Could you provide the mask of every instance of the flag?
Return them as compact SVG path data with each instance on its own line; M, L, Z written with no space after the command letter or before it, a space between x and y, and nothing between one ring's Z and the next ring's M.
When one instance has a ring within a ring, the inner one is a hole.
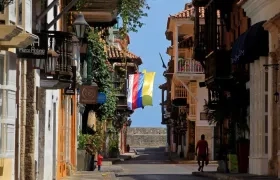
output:
M138 108L142 108L146 106L152 106L153 85L154 83L155 72L146 72L145 69L142 73L134 74L129 75L129 79L128 96L127 101L129 110L133 110Z

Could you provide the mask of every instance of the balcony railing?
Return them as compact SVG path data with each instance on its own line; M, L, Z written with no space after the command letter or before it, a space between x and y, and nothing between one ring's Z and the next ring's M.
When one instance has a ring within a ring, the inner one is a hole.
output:
M179 58L177 65L177 71L178 73L195 74L203 74L204 72L204 70L200 63L190 58L188 59L181 59Z
M114 77L112 81L113 81L115 92L116 95L119 96L125 96L127 95L127 91L125 79L124 78Z

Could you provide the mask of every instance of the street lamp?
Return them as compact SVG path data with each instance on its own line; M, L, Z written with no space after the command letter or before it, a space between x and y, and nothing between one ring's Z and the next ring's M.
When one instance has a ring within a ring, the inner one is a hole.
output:
M84 38L86 29L90 26L89 25L86 21L83 14L80 11L79 14L78 14L76 19L73 23L73 26L77 37L80 41Z
M275 82L276 88L277 89L278 83L278 79L277 78L278 76L279 64L265 64L263 65L266 71L267 71L269 67L274 68L272 69L276 70L276 78ZM276 92L274 94L274 99L275 103L278 103L279 99L279 94L277 90L276 90Z

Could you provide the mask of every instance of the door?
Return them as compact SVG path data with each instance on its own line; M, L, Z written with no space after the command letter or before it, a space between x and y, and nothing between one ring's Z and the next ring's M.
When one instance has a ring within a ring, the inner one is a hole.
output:
M66 176L66 172L65 153L65 107L65 101L61 91L60 92L60 98L59 96L60 102L59 111L58 130L58 139L57 158L58 160L57 165L57 178L58 180Z

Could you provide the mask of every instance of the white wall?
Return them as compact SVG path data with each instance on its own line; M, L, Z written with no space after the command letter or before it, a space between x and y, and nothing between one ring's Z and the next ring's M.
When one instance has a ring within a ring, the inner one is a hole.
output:
M58 128L59 96L59 90L46 90L45 113L44 111L45 116L44 133L44 139L45 137L44 143L42 148L41 146L41 150L43 161L43 168L40 173L43 178L42 180L48 180L55 179L56 177L57 156L58 136L57 137L58 132ZM53 7L47 14L48 23L52 21L53 17ZM38 75L38 86L40 86L40 78ZM48 4L49 4L53 1L52 0L48 0ZM53 26L49 30L53 30ZM38 137L39 141L41 140Z
M251 18L251 25L256 24L254 23L260 22L266 20L268 20L273 17L279 12L280 12L280 1L278 0L248 0L242 7L246 13L246 16L250 18Z

